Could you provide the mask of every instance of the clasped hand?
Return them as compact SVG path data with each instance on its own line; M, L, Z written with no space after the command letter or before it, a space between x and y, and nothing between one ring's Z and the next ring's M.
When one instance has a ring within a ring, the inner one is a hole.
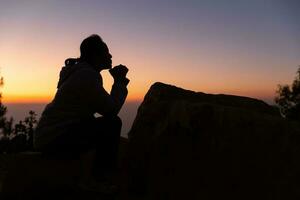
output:
M109 70L110 73L114 79L115 80L122 80L126 79L127 71L128 73L128 68L126 66L119 64L121 65L116 66Z

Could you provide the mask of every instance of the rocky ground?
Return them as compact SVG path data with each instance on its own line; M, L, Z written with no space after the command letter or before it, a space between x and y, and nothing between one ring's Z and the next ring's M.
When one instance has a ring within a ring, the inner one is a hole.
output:
M9 169L1 193L9 194L20 199L81 199L95 199L166 200L199 199L203 200L220 199L300 199L300 127L299 122L288 121L282 118L277 109L257 99L228 95L214 95L190 91L161 83L155 83L147 93L139 109L131 130L129 134L129 140L122 138L121 142L118 181L121 186L120 192L111 196L80 191L72 187L78 164L76 160L71 161L61 160L51 161L41 159L40 155L35 153L26 153L2 157L2 169ZM3 167L3 163L11 164Z
M104 199L110 200L125 199L127 195L126 185L127 179L126 174L123 173L126 168L124 161L127 150L128 139L124 138L121 138L120 145L120 150L119 175L113 181L120 186L120 191L111 195L100 193L80 190L75 184L78 176L79 164L79 160L75 159L69 160L54 159L43 158L39 152L23 152L15 154L4 154L0 156L1 169L0 170L0 187L1 185L0 199L44 199L42 200L51 199Z

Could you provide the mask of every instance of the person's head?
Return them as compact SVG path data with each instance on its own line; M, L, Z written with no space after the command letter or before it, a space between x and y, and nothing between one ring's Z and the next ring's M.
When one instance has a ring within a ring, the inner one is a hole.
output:
M98 70L106 69L110 69L112 66L112 59L111 61L112 56L109 52L109 50L107 46L103 41L99 35L93 34L83 40L80 46L80 60L88 62L90 64Z

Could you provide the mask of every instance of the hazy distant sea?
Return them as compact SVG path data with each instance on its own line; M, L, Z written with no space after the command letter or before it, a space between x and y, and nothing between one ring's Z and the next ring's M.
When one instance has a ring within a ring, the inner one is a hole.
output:
M9 117L13 117L15 122L19 122L20 120L24 120L25 117L28 116L29 111L32 110L36 112L39 118L46 105L47 104L35 103L17 104L13 103L15 104L4 104L7 108L8 111L6 115L9 119ZM127 135L131 127L136 115L138 107L139 106L141 102L125 102L119 114L119 116L122 120L123 124L121 134L122 136L127 137Z

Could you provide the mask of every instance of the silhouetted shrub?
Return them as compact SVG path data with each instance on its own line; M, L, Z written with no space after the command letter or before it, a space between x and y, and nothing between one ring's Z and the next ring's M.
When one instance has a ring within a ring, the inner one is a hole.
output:
M0 91L0 153L14 153L18 152L23 151L33 150L33 135L34 129L37 123L36 114L35 112L30 110L28 116L22 121L14 125L13 124L14 121L13 118L7 119L5 115L6 115L7 111L7 107L4 106L2 102L2 95ZM0 87L3 86L3 77L1 77L0 80Z
M283 116L289 119L298 120L300 120L300 64L297 73L297 75L291 86L287 85L278 85L278 90L276 91L277 95L275 98L275 101L279 108Z
M15 124L13 128L12 124L13 120L8 121L4 124L4 128L5 126L10 127L7 131L6 137L4 135L0 141L0 153L6 152L7 153L15 153L23 151L33 151L33 134L36 123L37 125L36 113L33 111L29 111L29 116L24 119L24 121L19 121L19 123ZM3 129L3 125L1 128ZM9 129L10 132L8 132Z

